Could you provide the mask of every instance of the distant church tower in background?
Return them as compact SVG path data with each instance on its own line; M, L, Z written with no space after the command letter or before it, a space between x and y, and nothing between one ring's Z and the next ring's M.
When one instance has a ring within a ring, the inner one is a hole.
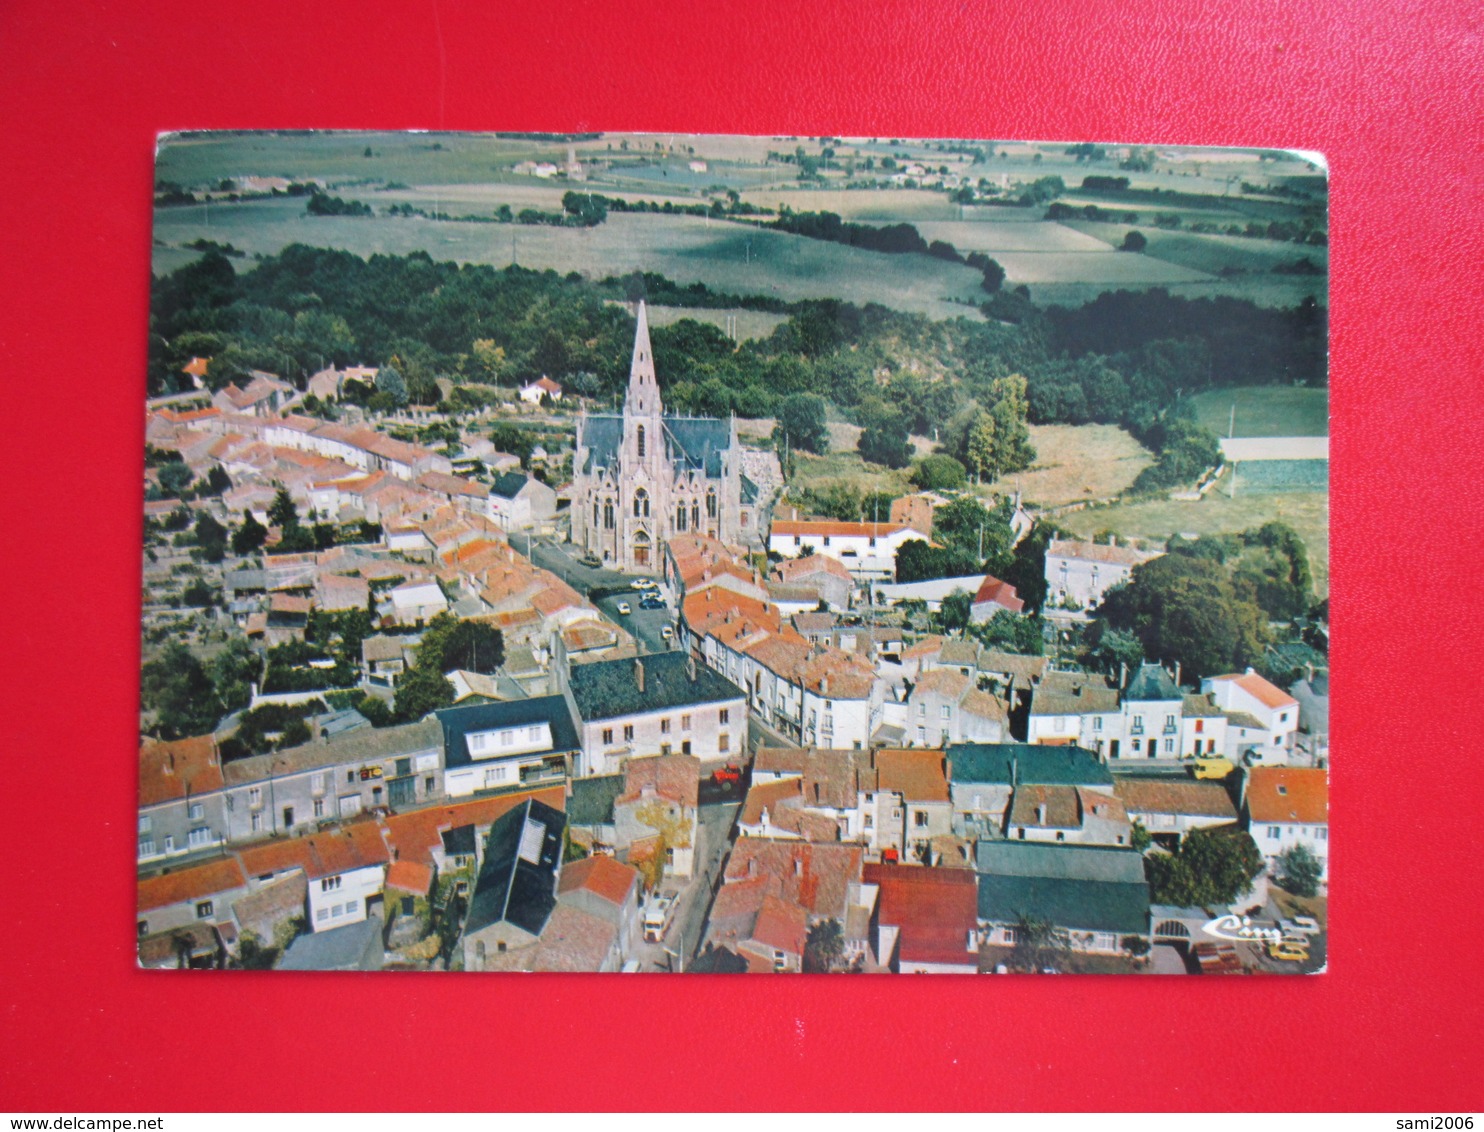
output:
M640 302L628 385L622 415L581 413L577 425L572 502L572 541L613 568L636 573L659 573L661 545L676 534L699 533L732 544L758 545L758 489L742 472L742 455L735 420L665 415L654 363L645 304Z

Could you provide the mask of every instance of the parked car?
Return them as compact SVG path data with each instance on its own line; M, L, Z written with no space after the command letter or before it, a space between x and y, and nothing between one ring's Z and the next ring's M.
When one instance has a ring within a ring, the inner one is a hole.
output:
M1267 952L1270 957L1277 960L1302 962L1309 960L1309 953L1306 946L1299 943L1287 940L1268 944Z
M581 565L591 568L600 568L602 565L602 560L595 554L590 552L581 556L578 561Z
M735 784L741 781L741 769L733 764L727 764L711 773L711 779L718 784Z
M664 625L661 630L660 633L661 638L667 642L673 639L674 635L674 630L668 625Z
M640 600L640 608L647 610L661 609L665 608L665 602L659 596L652 594L648 594Z
M631 606L626 602L619 602L616 607L618 614L623 615L629 615L632 611Z
M656 590L659 588L657 583L651 579L640 579L635 581L631 584L631 588L636 591L645 591Z

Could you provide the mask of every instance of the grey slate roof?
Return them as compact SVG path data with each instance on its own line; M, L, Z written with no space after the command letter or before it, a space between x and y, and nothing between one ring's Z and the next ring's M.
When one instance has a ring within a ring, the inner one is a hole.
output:
M615 817L615 800L624 790L626 774L613 774L572 779L567 807L568 820L572 825L588 827L613 824Z
M443 734L447 769L471 765L474 761L467 749L467 734L539 723L549 724L552 737L551 752L563 754L580 749L580 742L564 697L559 695L506 701L498 701L443 709L435 713Z
M1015 841L980 841L976 848L976 868L979 874L979 920L1012 923L1024 915L1041 917L1064 929L1142 933L1148 931L1149 895L1142 855L1135 850Z
M492 494L508 499L514 499L528 482L528 477L521 473L511 471L499 474L493 481L491 487Z
M371 762L433 751L442 752L442 730L435 718L414 723L391 727L357 729L323 740L280 751L227 762L223 767L223 776L227 785L232 786L348 762Z
M1075 746L1047 746L1013 743L1009 744L956 744L946 748L950 764L950 778L953 783L1106 786L1114 784L1112 775L1093 753Z
M556 903L556 883L561 859L565 815L534 799L530 799L504 814L491 826L486 843L485 860L476 882L465 927L466 935L503 921L539 937ZM540 827L541 837L533 860L520 853L528 819Z
M471 824L460 826L442 831L441 837L444 853L449 856L474 856L476 851L475 827Z
M699 468L709 478L720 478L722 474L721 455L731 448L731 430L728 422L712 418L691 418L668 415L662 418L667 454L671 460L682 464L686 469ZM623 436L623 417L616 415L590 415L583 426L583 442L588 450L588 459L581 471L588 472L616 463Z
M579 717L587 722L694 705L742 699L745 693L734 684L705 665L696 664L683 652L666 652L629 659L597 662L574 666L569 676L569 686ZM642 683L637 674L640 667L644 670Z
M1124 695L1125 701L1143 702L1150 701L1181 701L1185 693L1162 667L1158 665L1142 664L1137 672L1130 681Z
M362 922L297 937L276 964L276 969L310 971L380 970L384 953L381 938L381 921L368 919Z

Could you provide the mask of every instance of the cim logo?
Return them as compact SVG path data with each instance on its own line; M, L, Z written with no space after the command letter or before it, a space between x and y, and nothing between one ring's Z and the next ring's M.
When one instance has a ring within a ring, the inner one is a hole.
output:
M1256 942L1276 942L1282 939L1282 932L1276 928L1261 927L1253 925L1249 917L1228 914L1207 922L1202 929L1205 934L1222 940Z

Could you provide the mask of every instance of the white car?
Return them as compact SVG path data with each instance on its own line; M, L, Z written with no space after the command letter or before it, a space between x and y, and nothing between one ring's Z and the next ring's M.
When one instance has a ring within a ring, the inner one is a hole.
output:
M670 641L674 635L673 629L668 625L662 627L660 634L661 638L666 641Z
M632 612L629 603L625 602L619 602L616 607L618 614L627 616Z
M632 589L641 592L660 589L658 583L651 579L641 579L632 583Z

